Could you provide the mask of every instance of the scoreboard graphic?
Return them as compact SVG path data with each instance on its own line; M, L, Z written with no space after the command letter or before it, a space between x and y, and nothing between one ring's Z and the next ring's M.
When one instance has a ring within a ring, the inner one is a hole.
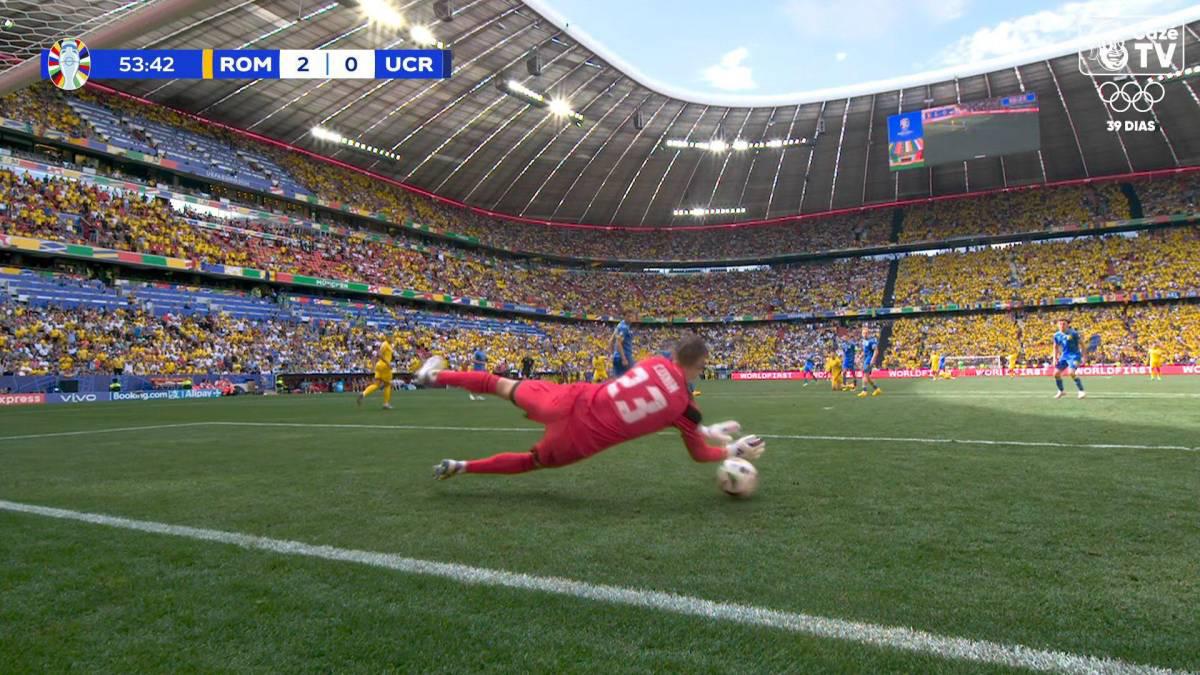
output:
M894 115L888 117L889 168L894 171L1035 151L1040 148L1039 104L1035 92L1026 92L1008 96L963 102Z
M451 50L428 49L406 50L242 50L208 49L144 50L102 49L89 50L81 39L63 39L41 53L41 76L63 90L76 90L90 79L170 79L193 80L228 79L446 79L453 73Z

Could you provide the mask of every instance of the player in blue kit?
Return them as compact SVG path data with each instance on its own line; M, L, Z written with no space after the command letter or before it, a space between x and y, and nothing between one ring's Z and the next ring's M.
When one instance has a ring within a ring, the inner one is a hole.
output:
M611 339L612 359L612 377L618 378L624 375L633 365L633 337L628 318L622 319L614 331Z
M1065 395L1062 376L1068 370L1078 390L1078 399L1086 398L1086 393L1081 380L1076 373L1078 368L1082 366L1084 361L1080 336L1076 330L1070 327L1070 319L1059 319L1059 329L1053 336L1055 367L1054 375L1057 388L1056 399L1061 398Z
M847 383L842 387L846 391L852 391L857 388L857 379L855 375L856 347L854 340L849 340L843 344L843 381Z
M944 379L954 379L953 371L947 368L947 357L943 353L939 358L937 373L939 375Z
M871 387L871 396L878 396L882 394L882 390L877 386L870 375L879 360L878 341L871 333L869 326L863 326L861 333L862 337L861 343L862 353L862 390L857 396L861 398L868 396L867 386Z
M805 360L802 373L802 378L804 382L803 386L808 386L811 381L815 381L815 364L812 356L807 356Z
M485 351L481 348L477 348L472 355L472 370L476 372L486 372L487 366L487 357ZM470 400L477 401L487 400L485 396L477 396L473 393L469 393Z

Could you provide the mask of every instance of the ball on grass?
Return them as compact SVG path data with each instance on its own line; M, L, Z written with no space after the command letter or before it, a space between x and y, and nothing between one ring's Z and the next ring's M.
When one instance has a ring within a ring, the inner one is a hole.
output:
M722 491L731 496L742 498L750 497L756 490L758 485L758 473L755 467L748 460L737 458L731 458L723 461L719 466L717 472L718 485Z

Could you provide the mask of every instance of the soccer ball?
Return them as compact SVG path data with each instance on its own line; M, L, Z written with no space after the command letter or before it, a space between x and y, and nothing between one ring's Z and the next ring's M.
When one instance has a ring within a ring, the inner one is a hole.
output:
M747 460L738 458L731 458L723 461L718 467L717 476L718 485L722 491L731 496L743 498L751 496L755 491L758 485L758 473L755 467Z

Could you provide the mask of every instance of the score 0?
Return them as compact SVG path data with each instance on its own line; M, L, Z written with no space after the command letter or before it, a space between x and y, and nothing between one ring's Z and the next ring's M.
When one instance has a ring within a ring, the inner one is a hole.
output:
M375 79L375 50L280 50L280 79Z

